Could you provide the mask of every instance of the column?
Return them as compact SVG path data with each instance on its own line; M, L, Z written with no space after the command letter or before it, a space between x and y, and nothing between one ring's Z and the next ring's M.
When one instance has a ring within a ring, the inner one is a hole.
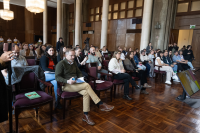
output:
M43 19L43 44L47 43L47 0L44 0L44 6Z
M142 23L142 30L141 37L140 50L141 50L147 47L150 40L150 32L151 26L152 10L153 0L144 0L143 16Z
M80 38L81 30L81 12L82 6L81 8L82 4L82 0L76 0L76 6L75 10L76 8L75 22L75 45L74 43L75 47L77 45L82 45Z
M62 20L62 0L57 0L57 42L61 36L61 32Z
M103 7L102 12L103 12L102 15L102 21L101 36L101 43L100 48L104 48L102 47L107 45L107 36L108 22L108 16L109 4L109 0L103 0L103 5L102 9Z

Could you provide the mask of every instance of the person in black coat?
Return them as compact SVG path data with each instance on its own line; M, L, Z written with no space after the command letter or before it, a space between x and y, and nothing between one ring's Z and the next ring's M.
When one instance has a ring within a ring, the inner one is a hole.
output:
M80 48L76 48L75 51L76 55L74 60L76 63L78 67L82 73L83 76L87 78L88 76L88 74L86 72L86 65L85 65L88 58L86 55L85 58L82 56L81 55L81 49Z
M0 86L1 84L0 91L0 123L5 121L8 120L8 108L7 103L8 105L7 101L8 97L7 99L7 92L5 80L1 72L0 75ZM6 65L5 63L10 61L12 60L10 54L12 54L11 50L10 52L3 53L0 58L0 70L6 69Z
M193 51L191 49L191 45L189 45L188 44L187 49L186 48L183 52L184 59L189 61L190 62L191 62L195 59L193 53Z
M57 81L55 79L55 67L57 63L57 57L55 56L55 52L53 46L47 46L47 47L43 56L41 57L40 62L40 66L45 72L45 81L50 82L52 83L54 87L55 101L55 108L57 108L61 109L62 107L62 106L59 101L58 99L57 92L58 84L57 86Z
M58 42L56 44L56 50L59 54L60 48L61 46L65 47L64 46L63 38L61 37L60 37Z

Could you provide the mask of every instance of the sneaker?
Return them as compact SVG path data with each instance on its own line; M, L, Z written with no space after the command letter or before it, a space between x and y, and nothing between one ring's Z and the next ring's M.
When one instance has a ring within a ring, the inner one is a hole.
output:
M195 71L194 67L193 69L192 67L191 70Z
M178 75L175 75L171 77L173 78L171 79L175 80L179 80L177 76Z
M173 84L169 81L164 82L167 84L171 84L169 85Z
M145 83L143 87L146 88L151 88L151 86L146 83Z
M178 80L172 80L175 82L181 82Z
M142 91L139 93L144 94L148 95L149 93L145 90L141 90Z

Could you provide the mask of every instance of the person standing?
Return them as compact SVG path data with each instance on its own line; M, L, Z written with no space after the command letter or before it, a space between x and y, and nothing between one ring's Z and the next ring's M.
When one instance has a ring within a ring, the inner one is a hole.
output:
M195 59L193 53L193 51L191 49L191 45L189 45L188 44L187 49L186 48L183 52L184 59L189 61L190 62L191 62Z
M59 54L60 48L61 46L64 47L64 44L63 39L64 38L60 37L58 42L56 44L56 50Z
M151 43L149 43L149 44L146 48L146 54L148 55L151 51L152 49L153 51L153 47Z

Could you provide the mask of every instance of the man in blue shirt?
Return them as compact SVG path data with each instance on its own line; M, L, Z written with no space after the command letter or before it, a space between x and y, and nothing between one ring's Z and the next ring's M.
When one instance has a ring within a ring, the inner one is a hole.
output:
M178 70L185 70L190 69L190 68L187 63L187 62L181 60L180 56L178 56L178 51L176 51L174 52L173 61L176 62L178 64L178 68L181 68Z

